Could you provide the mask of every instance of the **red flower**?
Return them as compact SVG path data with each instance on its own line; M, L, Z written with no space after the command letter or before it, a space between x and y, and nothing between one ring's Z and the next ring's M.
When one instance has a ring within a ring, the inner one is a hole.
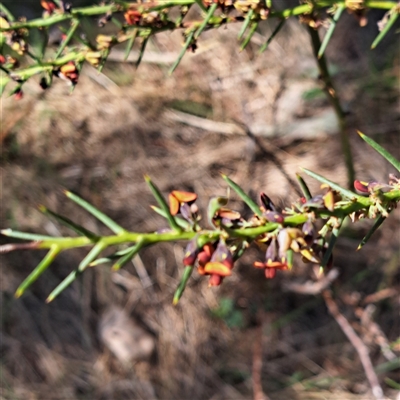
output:
M199 273L203 275L210 275L209 286L219 286L222 282L224 277L231 275L231 271L233 267L233 257L231 252L223 239L221 239L218 244L217 248L214 250L206 245L202 252L198 255L199 267Z
M72 61L71 61L61 66L58 75L60 78L71 82L73 84L71 85L76 85L78 81L79 76L79 72L74 62Z
M51 1L43 0L41 0L41 6L47 11L50 16L56 9L57 8L55 3Z
M197 241L197 237L194 238L194 239L190 241L186 247L184 256L183 260L183 264L186 266L193 266L199 253L200 249L198 248Z
M15 92L14 96L15 100L21 100L23 98L23 94L24 94L22 90L20 89L19 89Z
M135 10L128 10L124 15L124 17L128 25L138 25L142 17L141 13L139 11Z
M289 269L285 257L279 257L278 245L275 237L271 242L266 251L265 260L264 262L256 261L253 265L257 268L264 268L265 272L265 276L268 280L274 278L276 274L276 270L284 270Z

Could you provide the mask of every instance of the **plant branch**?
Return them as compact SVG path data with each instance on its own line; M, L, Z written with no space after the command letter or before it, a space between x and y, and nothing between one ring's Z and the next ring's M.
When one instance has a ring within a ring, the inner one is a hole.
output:
M222 176L229 186L254 212L247 220L238 212L227 208L228 198L215 196L209 200L206 219L211 229L202 229L199 223L201 219L196 203L198 194L176 190L169 193L168 202L162 193L146 174L145 179L159 206L152 209L167 220L169 227L158 232L145 233L129 232L101 211L74 193L65 190L65 195L112 231L115 235L103 236L97 235L69 219L40 206L41 211L82 236L76 237L55 237L6 229L0 232L6 236L31 241L27 244L7 244L0 246L0 253L24 249L49 249L48 254L22 283L15 294L18 298L45 271L60 252L69 249L87 246L93 247L76 269L69 274L50 294L47 301L51 301L70 285L87 267L92 267L118 258L111 269L117 270L125 265L143 248L160 242L188 241L182 263L187 267L173 301L178 301L196 264L201 275L210 275L210 286L219 286L224 278L231 275L234 264L254 241L267 246L265 261L254 261L254 267L264 269L266 278L274 278L277 269L291 269L293 265L293 252L299 253L309 261L323 267L329 263L342 221L347 215L354 221L360 218L375 218L379 215L387 217L400 200L400 180L391 173L388 184L355 181L354 186L363 196L357 194L307 169L302 170L329 188L325 194L312 197L303 178L299 179L307 198L303 197L280 213L265 192L260 195L261 207L237 184L226 176ZM118 250L105 258L100 255L107 247L128 244L128 248ZM376 143L371 138L367 142L389 162L392 156L382 148L376 149ZM323 228L317 233L314 224L318 220L324 220ZM328 232L332 232L328 250L324 247Z
M310 33L313 52L314 56L317 62L321 81L323 82L325 92L336 114L339 124L340 137L342 150L347 170L348 186L350 189L353 185L355 175L352 152L348 134L346 130L346 116L341 104L336 90L334 87L327 65L326 59L324 54L319 57L319 53L321 46L321 42L318 31L308 26L309 35Z
M259 311L259 325L256 329L255 335L256 335L254 342L253 351L252 382L253 380L253 400L269 400L269 398L264 392L262 386L262 371L263 345L263 315L262 311Z

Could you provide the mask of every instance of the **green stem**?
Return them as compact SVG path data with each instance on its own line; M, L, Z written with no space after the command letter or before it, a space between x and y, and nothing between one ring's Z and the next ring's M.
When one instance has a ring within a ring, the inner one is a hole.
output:
M337 9L325 36L323 40L320 48L318 53L318 57L321 58L322 57L329 42L332 36L338 22L345 8L345 4L341 4Z
M326 252L325 253L320 266L321 268L325 268L327 265L332 254L335 245L339 235L340 229L342 225L343 220L339 220L339 226L332 229L332 233L329 242L328 248Z
M189 231L191 232L174 231L163 233L141 233L125 231L116 235L105 236L101 238L101 243L106 247L128 243L136 243L141 240L145 241L146 245L151 245L161 242L169 242L193 239L196 235L206 243L217 240L223 233L219 230L202 230L198 232ZM84 236L76 237L53 237L31 234L5 229L0 232L6 236L21 239L37 241L37 249L51 248L56 245L60 251L68 249L93 245L93 241L89 238ZM354 212L367 209L374 205L374 201L367 197L362 197L356 195L354 199L348 201L340 207L332 211L315 209L314 211L316 218L328 218L332 216L343 218ZM264 222L264 224L259 226L226 230L231 238L240 238L245 239L249 242L266 233L274 230L279 227L279 224L271 222ZM309 217L307 212L287 216L284 220L283 226L298 226L307 221ZM392 190L392 191L380 194L382 202L400 201L400 190Z
M56 53L55 58L56 59L58 58L69 43L76 31L79 25L80 20L73 20L70 28L68 32L67 36L62 42Z
M342 107L328 70L327 64L324 54L320 58L318 54L321 47L321 43L319 35L315 28L307 27L311 37L311 41L314 55L317 62L320 75L320 78L324 85L324 90L336 114L339 124L339 130L342 150L347 171L348 187L352 189L355 176L355 172L351 147L348 135L346 129L346 122L345 113Z

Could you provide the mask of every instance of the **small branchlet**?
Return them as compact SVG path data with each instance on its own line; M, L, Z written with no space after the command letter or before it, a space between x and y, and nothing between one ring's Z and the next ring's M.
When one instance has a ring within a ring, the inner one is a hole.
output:
M354 186L359 195L311 171L303 169L304 173L320 182L324 193L312 196L303 178L298 177L304 196L281 212L264 192L260 194L260 206L245 193L239 185L226 176L221 175L230 188L242 199L253 213L247 219L239 212L228 207L228 199L224 197L211 197L207 211L207 218L202 219L196 203L197 197L195 193L173 190L166 198L147 175L145 179L159 206L151 208L164 218L169 226L152 233L129 232L90 204L73 193L66 191L66 196L91 214L111 230L114 234L107 236L97 235L69 219L40 206L41 211L77 233L78 237L53 237L4 229L1 233L6 236L29 241L29 243L7 244L0 246L0 253L26 249L48 249L48 253L34 270L17 289L16 296L20 297L51 264L60 252L79 247L91 247L90 251L77 267L53 291L48 298L50 302L88 268L105 263L112 263L112 270L119 270L143 248L162 242L188 241L182 263L185 268L182 278L173 299L174 305L178 302L194 270L209 277L209 286L218 286L233 273L235 263L253 242L266 249L263 259L254 261L254 267L263 269L266 279L274 278L279 270L290 270L294 267L293 254L298 253L304 262L314 264L319 274L323 274L333 266L332 254L343 220L349 217L353 223L363 218L377 219L374 226L362 241L358 249L365 245L373 233L384 221L400 201L400 179L391 174L388 183L355 181ZM396 159L371 139L360 133L362 138L400 171L400 165ZM101 253L107 248L120 245L129 245L106 257L101 257ZM200 225L205 220L206 227Z
M318 54L322 56L342 12L346 9L358 18L362 26L367 23L366 12L370 9L383 9L388 11L379 25L380 33L372 45L374 49L391 28L398 17L400 7L396 1L356 0L323 0L307 1L300 5L282 10L275 9L270 1L258 0L156 0L148 2L104 2L100 5L85 7L75 7L63 1L40 0L43 11L42 17L36 19L16 18L0 3L0 68L2 72L0 90L1 95L9 83L14 82L15 86L10 92L19 100L23 95L23 84L34 76L38 74L41 88L46 89L52 84L51 76L55 76L65 80L74 88L78 81L83 62L87 62L101 71L113 47L122 44L126 44L126 57L131 50L136 39L142 38L142 49L137 65L139 64L145 50L145 45L151 36L163 31L183 30L183 35L185 39L181 54L171 68L171 72L178 66L186 51L195 51L197 47L197 40L205 30L215 29L224 24L241 23L239 38L242 42L239 49L244 49L248 45L260 22L273 17L280 21L271 37L261 46L260 51L264 51L283 25L287 18L296 17L313 29L329 25L324 16L324 12L333 15L329 28ZM109 24L108 34L98 34L93 43L85 39L85 21L92 19L99 29ZM50 27L59 27L62 39L57 48L50 46L48 32ZM192 6L198 7L202 13L202 18L196 21L185 21L186 14ZM170 11L178 9L178 13Z

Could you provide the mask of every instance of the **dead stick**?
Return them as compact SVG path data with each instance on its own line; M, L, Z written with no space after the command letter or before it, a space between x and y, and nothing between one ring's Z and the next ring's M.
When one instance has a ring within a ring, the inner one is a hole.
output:
M371 387L374 398L380 400L384 399L383 392L369 356L368 348L356 333L347 320L340 312L338 307L332 296L332 292L329 290L324 290L322 293L324 299L327 307L330 313L334 318L356 350L358 354L364 369L367 378Z
M262 367L262 349L263 327L263 319L261 314L259 327L257 328L253 351L253 365L252 372L253 388L253 392L254 400L269 400L268 396L265 395L262 388L262 381L261 377Z

